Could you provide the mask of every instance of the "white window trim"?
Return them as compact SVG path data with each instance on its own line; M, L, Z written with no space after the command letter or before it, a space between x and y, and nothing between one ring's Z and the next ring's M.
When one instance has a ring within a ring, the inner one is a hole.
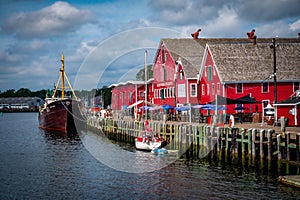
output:
M190 96L192 97L196 97L197 95L197 84L190 84ZM195 87L195 91L194 89L195 94L193 96L192 92L193 94L193 85Z

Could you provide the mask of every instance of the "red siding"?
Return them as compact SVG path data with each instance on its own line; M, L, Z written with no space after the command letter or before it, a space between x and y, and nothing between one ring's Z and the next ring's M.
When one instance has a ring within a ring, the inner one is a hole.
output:
M175 68L176 66L175 62L167 49L161 45L157 53L155 60L153 69L154 79L153 87L154 91L153 98L154 96L154 104L159 105L167 104L174 106L177 104L185 104L192 103L198 104L197 93L195 97L190 97L190 84L196 84L197 79L186 79L184 72L182 73L176 72ZM184 87L185 95L180 96L177 91L176 96L176 103L175 101L174 90L178 91L179 87ZM162 91L164 90L165 98L161 98ZM162 55L164 52L165 56ZM166 59L161 59L164 57ZM174 58L175 60L179 58ZM182 69L184 70L184 65ZM196 87L197 89L197 84Z
M296 125L295 116L291 114L290 113L289 111L295 107L293 106L278 106L277 109L277 117L279 120L281 116L285 116L283 117L288 118L288 125L291 126L300 126L300 109L298 105L297 109L297 123Z
M145 86L143 85L139 85L131 84L121 85L123 84L116 86L112 89L112 109L117 110L122 110L122 106L128 106L140 100L144 100L144 97L143 97L139 94L144 93ZM131 99L130 97L131 95Z
M215 98L216 94L223 96L223 92L222 85L220 80L219 75L214 65L214 63L212 59L210 51L208 51L204 68L202 69L203 71L199 74L202 74L200 81L200 85L199 90L201 97L201 104L204 104L213 101Z

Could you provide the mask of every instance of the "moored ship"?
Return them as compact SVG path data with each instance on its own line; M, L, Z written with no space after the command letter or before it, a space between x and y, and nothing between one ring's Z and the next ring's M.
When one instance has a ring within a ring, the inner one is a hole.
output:
M62 62L62 66L60 70L60 76L55 88L54 92L51 98L46 98L45 103L39 110L38 120L39 122L39 127L43 129L48 130L61 131L67 133L75 133L79 128L83 128L86 124L85 118L82 112L83 105L77 97L65 73L64 66L64 55L62 55L61 62ZM72 98L65 95L65 79L68 83L68 87L72 93ZM60 97L57 97L60 84L61 81L61 93Z

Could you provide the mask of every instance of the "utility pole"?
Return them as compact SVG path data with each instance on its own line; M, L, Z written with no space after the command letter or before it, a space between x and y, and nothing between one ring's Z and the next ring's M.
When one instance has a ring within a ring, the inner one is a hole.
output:
M148 101L147 103L148 99L147 97L148 95L148 89L147 82L148 78L147 73L147 50L145 50L145 104L147 107L148 103ZM145 110L146 120L148 119L148 113L146 108Z
M273 70L274 86L274 104L278 103L277 102L277 79L276 74L277 76L276 71L276 46L277 48L276 44L276 40L274 37L272 40L272 45L270 45L270 48L273 49L273 62L274 60L273 66L274 70Z

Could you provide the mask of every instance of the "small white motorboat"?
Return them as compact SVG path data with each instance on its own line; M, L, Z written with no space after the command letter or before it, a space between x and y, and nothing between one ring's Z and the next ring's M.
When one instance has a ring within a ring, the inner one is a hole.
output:
M162 142L161 138L159 138L157 133L153 132L144 131L136 138L135 139L135 145L136 149L141 150L147 151L151 151L156 148L161 147L162 143Z

